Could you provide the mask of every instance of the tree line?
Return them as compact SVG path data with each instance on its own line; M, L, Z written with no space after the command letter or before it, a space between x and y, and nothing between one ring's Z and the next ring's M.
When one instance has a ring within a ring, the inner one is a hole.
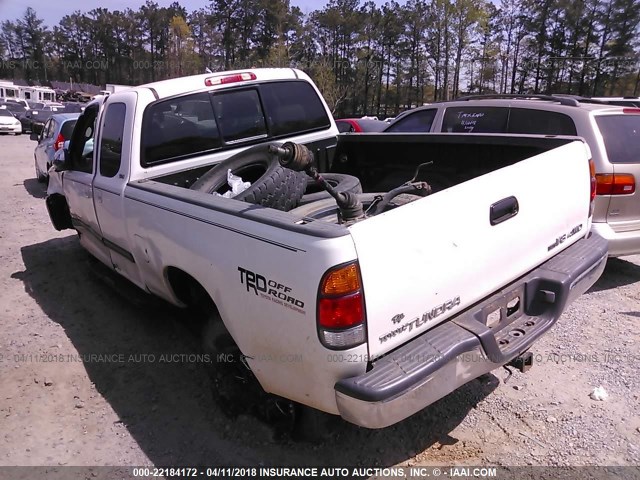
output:
M620 95L640 95L640 3L636 0L503 0L497 5L488 0L408 0L404 5L392 0L380 6L371 1L331 0L322 8L306 14L287 0L211 0L208 7L189 12L176 1L166 8L148 0L139 9L113 10L99 8L86 12L76 11L64 16L56 26L50 27L29 7L20 19L3 21L0 30L0 79L20 78L43 84L53 80L93 83L139 84L173 77L217 70L269 66L296 66L310 74L337 115L394 115L402 110L428 102L455 98L464 94L501 93L565 93L589 96Z

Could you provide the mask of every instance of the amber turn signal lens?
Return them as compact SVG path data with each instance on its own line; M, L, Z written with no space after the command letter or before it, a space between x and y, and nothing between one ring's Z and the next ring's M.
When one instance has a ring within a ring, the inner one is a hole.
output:
M321 295L341 295L351 293L357 291L360 287L360 282L357 267L355 264L350 264L332 271L327 274L323 282L321 290Z

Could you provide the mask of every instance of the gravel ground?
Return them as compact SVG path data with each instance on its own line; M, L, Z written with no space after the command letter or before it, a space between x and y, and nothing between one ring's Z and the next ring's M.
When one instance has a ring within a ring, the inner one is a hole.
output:
M107 275L90 260L70 231L56 232L50 224L44 204L44 187L34 180L33 144L26 136L0 138L0 189L3 193L0 214L0 465L201 465L205 464L274 465L354 465L377 466L410 465L640 465L640 386L636 369L640 353L640 256L610 260L599 283L570 307L554 328L535 345L536 365L526 374L514 372L507 381L505 369L475 380L406 421L379 432L342 424L334 441L321 445L275 441L271 429L249 415L230 422L212 401L209 382L203 368L197 363L157 361L163 353L197 354L197 342L175 310L152 300L122 280ZM100 355L138 355L138 361L103 361ZM599 385L610 395L606 401L593 401L588 395Z

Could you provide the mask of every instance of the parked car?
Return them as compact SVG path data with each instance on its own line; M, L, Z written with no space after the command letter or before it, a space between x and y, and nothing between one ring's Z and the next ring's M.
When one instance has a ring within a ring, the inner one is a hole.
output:
M48 108L50 109L33 109L28 111L23 115L19 119L22 125L22 129L23 133L31 132L40 133L46 121L58 111Z
M388 125L386 122L375 119L367 118L348 118L346 119L336 119L335 121L340 133L349 133L372 132L382 132Z
M63 114L54 114L47 120L40 134L32 132L30 139L38 142L34 152L36 178L42 183L48 179L48 171L52 164L55 152L63 148L65 141L70 139L79 114L75 113Z
M522 95L497 95L493 96L477 96L416 108L389 125L385 132L507 133L518 134L575 135L585 138L590 147L595 164L597 192L593 222L593 229L609 241L609 255L614 256L640 254L640 201L636 192L636 179L640 179L640 108L614 106L584 98L580 99L568 96Z
M16 135L20 135L22 132L20 121L7 109L0 109L0 133L13 133Z
M30 109L30 106L27 100L15 98L4 98L4 101L1 103L5 103L7 104L11 103L18 104L22 105L26 110Z
M382 428L399 422L473 379L509 363L524 366L533 356L526 351L551 327L570 303L595 283L606 265L607 242L589 230L595 185L586 142L577 137L365 134L341 136L318 89L304 72L289 68L223 72L172 79L113 93L89 105L78 120L66 153L51 171L46 204L55 229L77 229L80 244L103 263L141 288L179 306L201 312L203 348L217 360L208 364L216 398L231 408L257 398L296 421L302 421L312 407L368 428ZM299 206L307 181L303 169L316 181L331 165L362 181L367 194L343 194ZM445 191L432 190L427 183L433 171L448 176L453 186ZM96 135L93 156L84 155L85 143ZM233 174L241 177L242 191L230 190Z
M0 109L4 109L8 110L17 118L18 118L26 113L27 111L23 105L19 103L9 102L5 103L0 104Z

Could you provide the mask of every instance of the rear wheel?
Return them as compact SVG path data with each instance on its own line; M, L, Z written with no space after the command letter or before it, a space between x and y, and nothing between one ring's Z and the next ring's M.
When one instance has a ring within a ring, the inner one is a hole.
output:
M216 308L210 300L201 297L197 302L199 311L204 312L204 320L201 332L202 349L209 356L208 371L214 400L227 417L234 418L242 414L249 414L273 428L277 436L291 436L294 429L296 410L294 402L269 394L262 389L237 345L222 321ZM202 295L196 291L196 296Z
M34 161L35 165L36 178L39 183L45 183L47 179L47 176L41 172L38 166L37 160Z

